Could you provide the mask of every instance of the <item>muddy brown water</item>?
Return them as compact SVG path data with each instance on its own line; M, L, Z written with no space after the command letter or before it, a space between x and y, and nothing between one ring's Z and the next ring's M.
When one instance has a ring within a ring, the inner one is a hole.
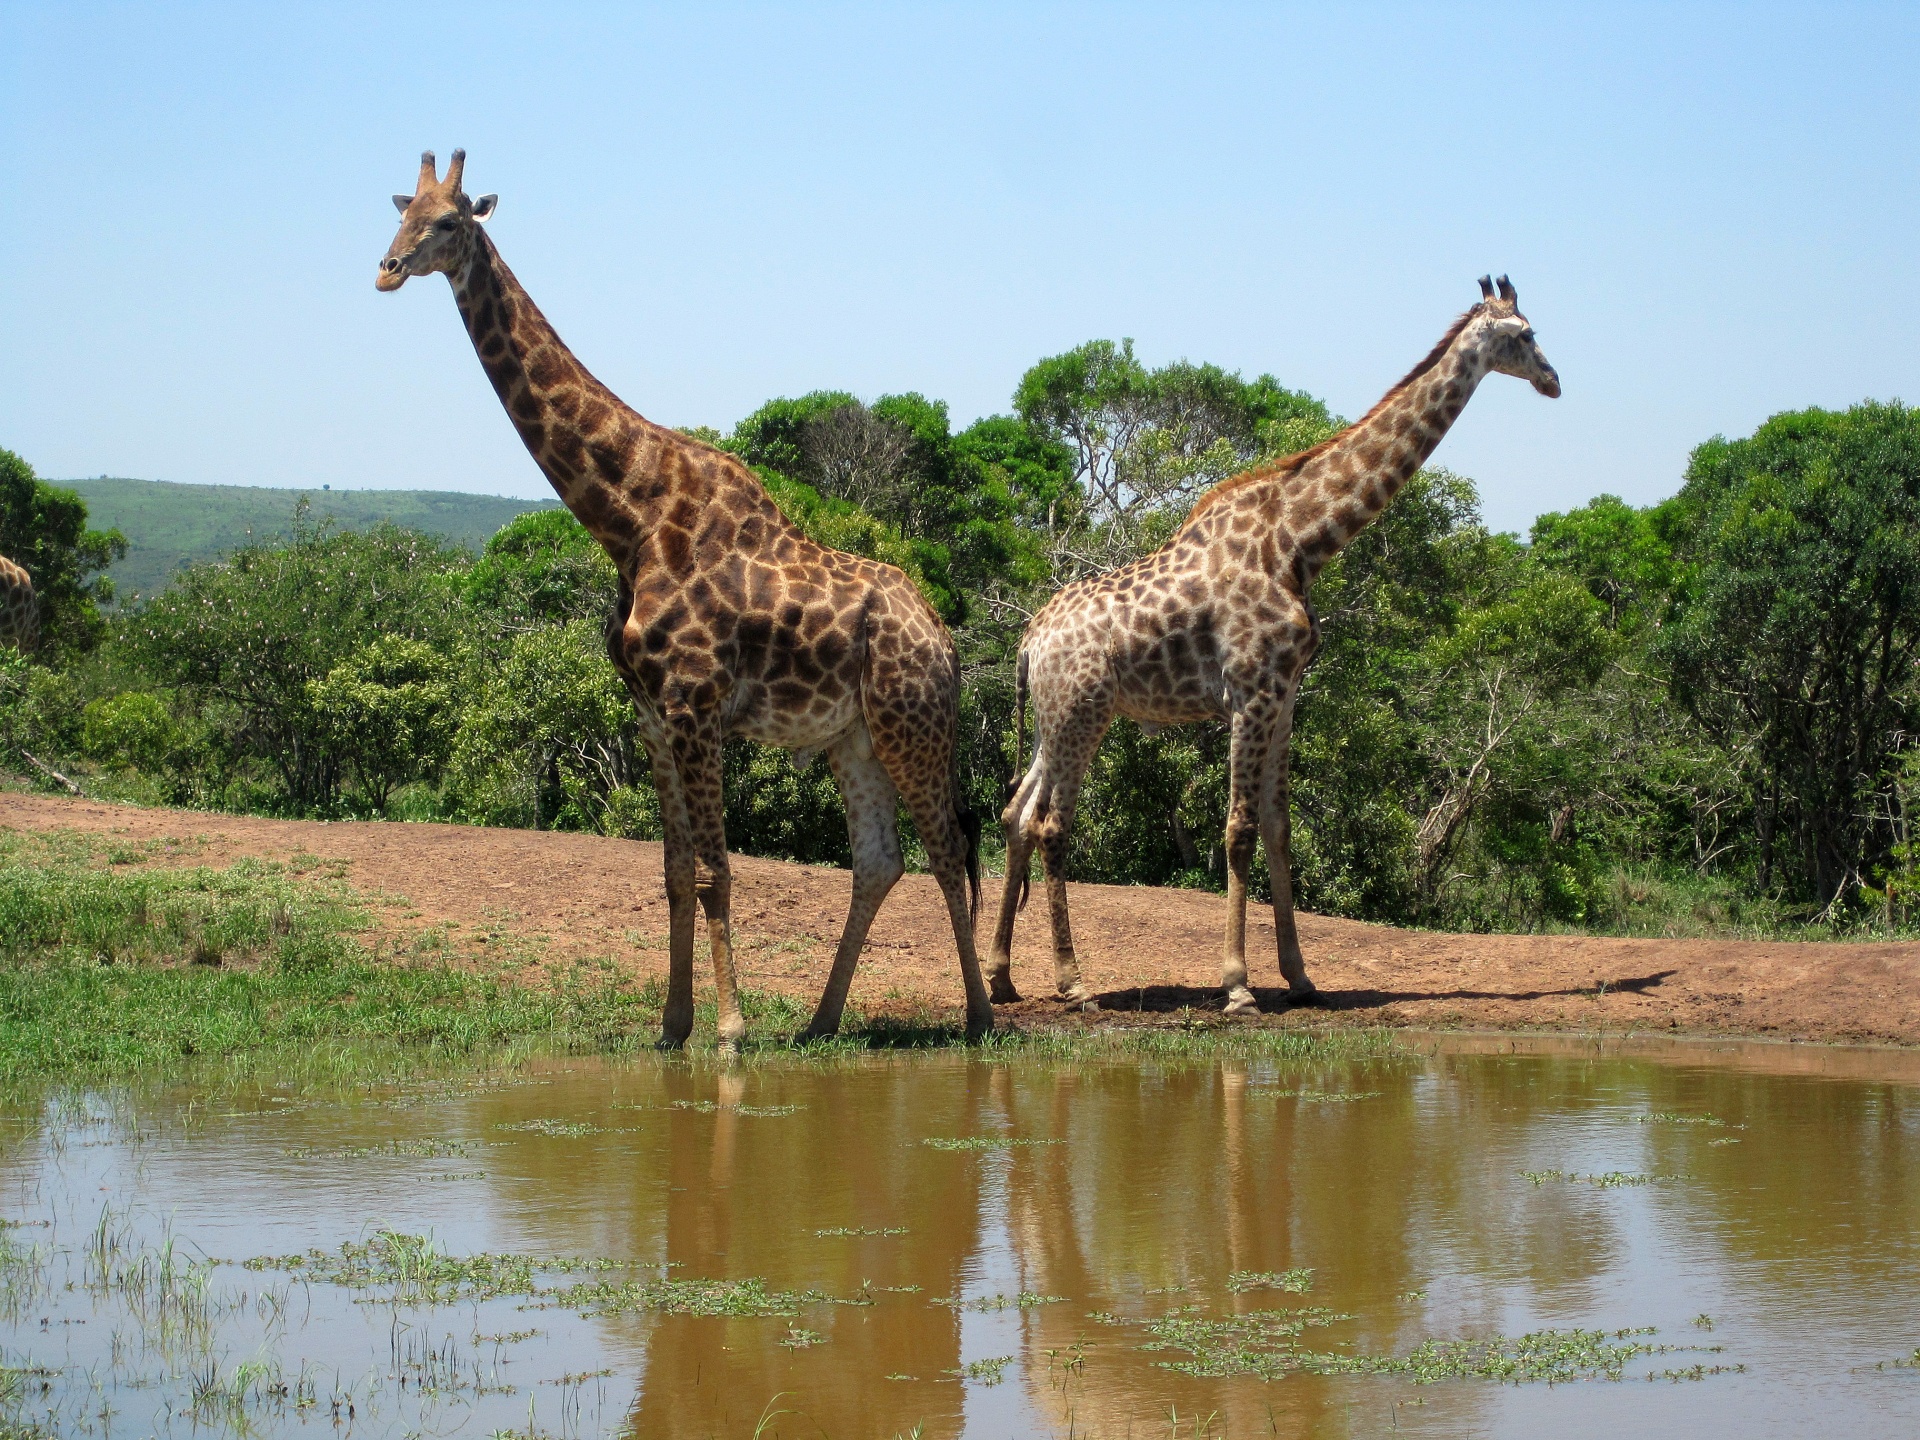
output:
M66 1434L623 1434L639 1436L1258 1436L1890 1436L1920 1433L1920 1317L1920 1054L1894 1051L1408 1036L1401 1057L1344 1063L979 1061L953 1054L720 1070L655 1059L539 1061L512 1073L322 1095L268 1086L52 1096L0 1116L0 1352L14 1416ZM1384 1372L1197 1375L1181 1369L1278 1366L1166 1326L1286 1310L1310 1313L1296 1346L1322 1357L1406 1358L1425 1342L1582 1329L1648 1347L1608 1377L1518 1384ZM437 1253L598 1257L631 1267L583 1273L540 1271L502 1293L422 1295L241 1261L364 1243L383 1231L430 1237ZM553 1292L598 1283L651 1299L615 1314ZM791 1310L786 1314L663 1314L662 1296L706 1305Z

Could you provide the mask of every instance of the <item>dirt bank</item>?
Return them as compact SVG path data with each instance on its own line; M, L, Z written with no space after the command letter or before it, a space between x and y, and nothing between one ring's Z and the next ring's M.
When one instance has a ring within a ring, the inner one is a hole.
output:
M1272 1023L1310 1023L1332 1015L1364 1023L1411 1026L1741 1034L1809 1040L1920 1043L1920 944L1815 944L1422 933L1309 915L1300 916L1302 943L1323 1004L1290 1012L1278 983L1269 915L1249 936L1256 991ZM447 927L461 947L520 942L552 963L602 955L642 976L664 975L666 914L659 845L589 836L436 825L300 822L120 806L31 795L0 794L0 827L19 830L79 829L129 838L187 840L192 862L222 864L247 855L283 860L301 852L344 863L345 878L361 889L409 901L380 908L381 923L397 929ZM1074 885L1075 938L1087 982L1101 995L1102 1013L1217 1008L1223 898L1187 890ZM743 984L815 998L824 981L851 887L846 872L738 856L734 908ZM958 1013L959 979L938 889L926 876L908 876L890 897L874 927L851 998L869 1011L933 1006ZM1026 1020L1067 1018L1053 1001L1043 903L1020 917L1014 976L1027 1000L999 1013ZM985 933L999 887L989 881Z

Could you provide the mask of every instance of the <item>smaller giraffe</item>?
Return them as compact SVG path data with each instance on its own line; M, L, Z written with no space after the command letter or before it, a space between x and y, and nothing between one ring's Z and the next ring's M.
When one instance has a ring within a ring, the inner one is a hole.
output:
M31 577L23 567L4 556L0 556L0 645L10 644L23 653L33 652L39 640L39 608Z
M1073 950L1065 884L1067 842L1084 774L1116 713L1136 720L1150 733L1165 725L1220 719L1230 722L1230 802L1226 828L1229 906L1223 972L1228 1014L1255 1010L1244 953L1248 875L1257 839L1266 842L1280 969L1297 1000L1313 996L1297 939L1290 891L1289 739L1300 680L1319 643L1319 624L1308 597L1313 579L1381 511L1435 449L1485 375L1495 371L1523 378L1549 399L1560 395L1559 377L1541 352L1508 279L1479 281L1483 299L1459 318L1427 356L1357 423L1316 447L1225 480L1202 496L1181 528L1160 550L1108 573L1067 585L1039 611L1024 636L1015 674L1021 731L1030 688L1035 724L1035 756L1004 814L1008 874L987 972L994 1002L1017 1001L1009 967L1015 914L1026 898L1031 851L1040 847L1048 894L1059 998L1090 1005Z

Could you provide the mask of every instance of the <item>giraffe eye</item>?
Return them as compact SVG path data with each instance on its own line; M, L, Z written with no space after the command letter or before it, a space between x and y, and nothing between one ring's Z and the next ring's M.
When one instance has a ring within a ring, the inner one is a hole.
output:
M451 217L446 217L436 222L435 229L441 232L451 232L455 227L456 221Z

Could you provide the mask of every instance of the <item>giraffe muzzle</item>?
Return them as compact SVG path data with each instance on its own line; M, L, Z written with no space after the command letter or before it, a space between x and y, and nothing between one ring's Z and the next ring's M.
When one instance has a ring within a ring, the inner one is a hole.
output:
M390 292L401 287L409 276L402 256L388 255L380 264L376 280L376 289L382 292Z

